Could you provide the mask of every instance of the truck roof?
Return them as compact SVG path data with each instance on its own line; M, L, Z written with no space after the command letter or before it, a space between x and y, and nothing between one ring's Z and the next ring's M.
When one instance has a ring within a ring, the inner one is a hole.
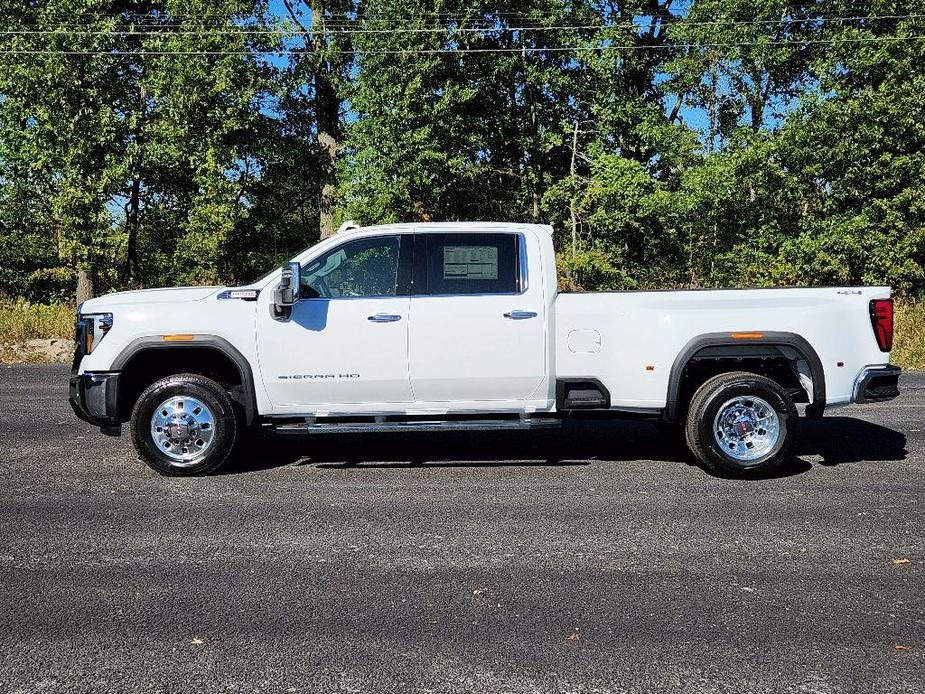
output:
M551 235L553 230L551 225L529 223L472 221L436 222L416 222L394 223L375 225L361 225L348 221L341 225L337 233L349 231L363 231L373 229L377 230L414 227L414 228L429 231L436 231L511 230L528 228L544 232Z

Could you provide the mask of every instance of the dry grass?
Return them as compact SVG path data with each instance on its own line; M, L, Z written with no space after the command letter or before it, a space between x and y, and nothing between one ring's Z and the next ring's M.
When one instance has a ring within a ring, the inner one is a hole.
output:
M915 302L905 301L896 303L894 346L891 356L891 362L905 369L925 369L925 299Z
M21 300L0 299L0 341L7 343L24 342L31 339L48 339L57 338L72 339L74 331L75 308L66 304L54 304L50 305L34 304Z

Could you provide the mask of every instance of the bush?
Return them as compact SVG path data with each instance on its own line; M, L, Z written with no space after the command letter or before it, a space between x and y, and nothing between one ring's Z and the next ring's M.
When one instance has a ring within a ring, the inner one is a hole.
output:
M925 369L925 300L896 302L894 347L891 357L891 362L905 369Z
M22 342L32 339L49 339L56 338L73 339L75 316L75 308L68 304L37 304L22 300L0 299L0 341L5 343Z
M563 291L608 291L635 288L635 283L621 270L616 269L615 264L610 256L602 248L597 247L585 250L579 250L574 256L567 251L556 255L559 288Z
M63 304L73 299L74 291L76 284L76 273L69 267L52 267L39 269L30 273L26 281L27 285L27 297L33 300L50 302L54 304Z

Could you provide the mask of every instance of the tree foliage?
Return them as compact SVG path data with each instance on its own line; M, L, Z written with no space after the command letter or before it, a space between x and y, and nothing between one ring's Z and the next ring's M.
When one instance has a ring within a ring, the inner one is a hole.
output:
M281 10L263 0L53 0L31 3L0 1L0 292L47 301L119 288L164 284L245 281L331 230L337 216L367 223L461 219L542 222L555 225L562 286L586 289L884 283L916 296L925 289L925 69L923 2L822 0L810 3L697 0L675 10L669 1L514 0L501 6L481 0L426 0L413 6L391 0L288 1Z

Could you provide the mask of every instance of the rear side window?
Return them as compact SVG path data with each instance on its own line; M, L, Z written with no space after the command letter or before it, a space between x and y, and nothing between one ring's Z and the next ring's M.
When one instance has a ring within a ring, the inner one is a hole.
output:
M462 233L458 234L423 234L417 248L423 250L423 263L416 262L423 280L419 293L431 295L464 295L494 293L519 293L521 284L518 235L498 233Z

